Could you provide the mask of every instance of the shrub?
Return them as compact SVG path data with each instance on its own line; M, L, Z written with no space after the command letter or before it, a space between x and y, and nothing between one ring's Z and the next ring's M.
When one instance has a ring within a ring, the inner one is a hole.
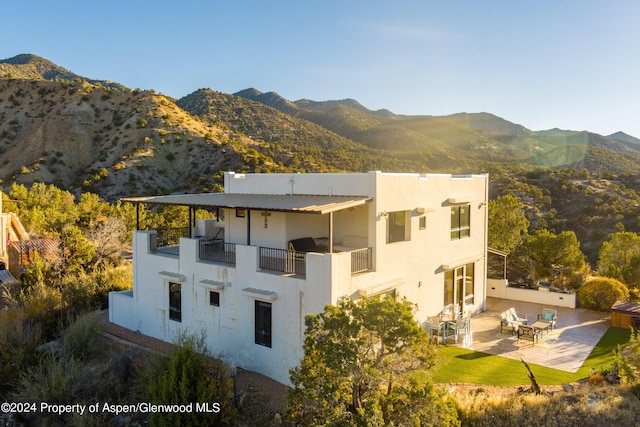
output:
M615 354L615 363L618 368L618 373L623 383L630 385L634 391L634 394L639 395L640 377L640 331L634 331L631 335L629 344L627 349L618 348Z
M96 271L90 274L84 272L80 272L75 275L65 277L62 285L64 300L67 305L67 309L73 313L82 313L102 308L106 306L108 302L108 293L111 291L119 291L131 288L132 280L132 270L129 264L118 267L112 267Z
M588 281L578 290L578 300L583 307L594 309L600 311L604 311L609 310L612 305L617 301L624 301L629 299L629 290L624 284L617 280L610 278L600 277Z
M152 413L149 418L150 424L156 426L174 426L178 425L201 426L219 425L223 423L231 423L235 420L236 414L234 403L233 382L229 368L221 362L208 358L206 354L205 336L203 332L199 337L184 335L178 336L176 341L178 345L167 358L160 356L153 356L144 368L139 380L139 386L142 390L143 398L152 403L161 404L171 403L177 405L206 402L219 404L220 412L216 413L199 412L185 413Z
M27 369L21 375L15 392L12 397L16 402L35 403L39 406L41 402L58 405L89 404L102 401L110 401L116 379L108 370L106 364L95 364L87 365L72 357L63 357L58 359L47 357L41 360L39 364ZM81 426L108 425L110 414L99 411L93 414L86 412L82 415L69 413L58 414L40 410L22 414L28 425L53 426L64 426L68 425Z
M20 372L26 368L36 363L37 359L36 347L42 343L42 331L41 327L38 323L25 319L23 311L20 307L14 305L0 311L0 390L5 390L17 380Z
M63 339L64 351L72 357L81 360L88 359L99 352L100 348L98 342L100 335L102 329L97 317L92 313L86 313L70 322L64 333Z
M34 324L39 324L46 340L52 338L56 333L61 320L63 311L62 302L62 293L57 289L49 287L40 283L31 288L20 296L20 304L23 311L25 320Z

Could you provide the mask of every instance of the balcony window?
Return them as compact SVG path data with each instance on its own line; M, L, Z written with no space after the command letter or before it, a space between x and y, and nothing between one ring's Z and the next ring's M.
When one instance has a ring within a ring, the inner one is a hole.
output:
M174 321L181 322L181 285L177 283L169 282L169 318Z
M451 207L451 240L457 240L466 237L470 237L470 205L466 204L467 205L463 205L455 206Z
M270 348L272 345L272 317L271 312L272 308L272 304L266 302L255 300L255 343Z

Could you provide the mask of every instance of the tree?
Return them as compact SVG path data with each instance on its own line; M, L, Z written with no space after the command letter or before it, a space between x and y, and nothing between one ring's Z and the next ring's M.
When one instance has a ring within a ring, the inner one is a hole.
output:
M93 260L96 252L92 243L88 240L77 226L71 225L66 225L62 230L60 237L62 244L65 263L65 269L67 273L74 273L82 269Z
M51 269L50 265L42 258L37 250L34 250L32 258L25 268L21 276L22 284L24 289L28 290L37 285L45 285L49 286L52 284Z
M553 271L567 271L569 275L573 273L582 273L587 266L586 262L575 233L571 231L564 231L557 235L545 229L535 231L527 240L527 245L532 259L534 263L534 268L535 276L539 278L548 278L553 276Z
M603 243L599 251L598 270L600 275L616 279L626 284L629 288L634 289L640 288L640 236L632 232L618 232L613 234L610 240Z
M127 236L125 222L121 219L113 217L108 218L90 227L88 231L88 239L94 245L97 265L118 264L121 258L121 254L126 246L126 240Z
M628 300L629 296L629 292L626 286L618 280L610 278L600 277L588 281L578 290L578 300L582 306L600 311L604 311L609 310L616 301L621 301Z
M31 188L27 190L23 185L13 184L10 194L10 199L19 200L23 201L16 206L17 213L26 229L31 233L41 236L54 236L61 231L64 226L68 224L75 224L78 219L78 213L74 198L70 192L58 189L53 185L48 186L42 183L34 183Z
M361 426L434 424L439 425L457 425L457 412L423 375L435 363L435 352L425 330L418 325L413 316L414 306L405 299L399 300L389 297L376 296L355 301L348 298L341 300L337 306L327 305L322 313L307 316L303 358L299 367L291 370L292 389L288 401L288 414L293 422L305 425L357 425Z
M489 201L488 210L489 214L488 225L488 246L495 249L508 253L512 252L522 241L524 236L527 232L529 226L529 222L526 218L523 211L524 205L512 194L506 194L494 200Z

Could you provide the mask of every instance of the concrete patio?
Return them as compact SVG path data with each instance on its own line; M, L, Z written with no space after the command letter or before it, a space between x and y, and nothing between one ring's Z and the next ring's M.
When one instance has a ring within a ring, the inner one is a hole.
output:
M487 298L487 310L471 318L471 336L460 344L477 351L518 360L522 359L526 362L575 373L583 364L585 360L610 326L610 314L580 308L576 309L542 305L524 302L492 298ZM513 306L519 315L526 315L530 324L534 323L544 307L552 308L558 311L557 328L548 332L543 332L540 340L534 344L530 341L522 340L518 343L515 335L500 332L499 314Z

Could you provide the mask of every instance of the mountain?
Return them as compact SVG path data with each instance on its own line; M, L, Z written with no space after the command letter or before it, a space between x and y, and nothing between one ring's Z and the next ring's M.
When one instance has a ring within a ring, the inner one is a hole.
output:
M326 172L380 170L394 172L491 173L490 197L511 193L524 202L532 227L575 231L587 256L593 261L602 242L615 230L640 231L637 212L640 198L640 140L621 132L606 136L590 132L555 129L537 132L489 113L461 113L445 116L402 116L386 110L372 111L353 99L326 101L288 100L274 92L264 93L252 88L229 95L204 87L176 101L157 92L132 90L115 83L84 78L33 54L0 60L0 186L8 192L13 184L50 183L77 192L92 191L111 201L126 196L222 190L222 170L242 172Z
M619 132L608 137L593 133L556 129L535 132L490 113L460 113L447 116L407 116L395 115L387 110L371 111L354 100L315 102L306 99L290 102L271 91L269 97L256 89L247 89L236 94L268 105L296 117L306 119L347 138L372 148L396 152L428 152L436 157L440 156L464 158L472 164L517 163L533 167L542 167L586 169L595 172L640 173L640 140ZM443 166L451 167L452 161L445 161Z
M640 139L634 137L627 134L623 132L618 132L608 136L609 139L625 144L630 144L636 146L640 145Z
M20 79L41 80L74 80L76 79L85 80L90 83L97 84L112 88L123 88L125 87L117 83L105 80L94 80L85 78L55 64L43 58L33 54L21 54L11 58L0 60L0 77Z

